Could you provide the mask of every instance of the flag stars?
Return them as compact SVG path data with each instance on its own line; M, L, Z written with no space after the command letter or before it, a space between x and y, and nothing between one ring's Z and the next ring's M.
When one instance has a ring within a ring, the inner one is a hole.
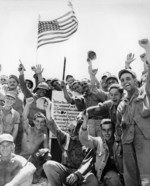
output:
M45 32L51 30L59 30L59 26L56 20L52 21L41 21L39 22L38 31L39 34L43 32Z

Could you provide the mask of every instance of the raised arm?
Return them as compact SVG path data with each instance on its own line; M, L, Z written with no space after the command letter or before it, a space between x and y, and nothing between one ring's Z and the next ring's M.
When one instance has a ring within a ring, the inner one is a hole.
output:
M42 74L44 70L44 68L41 68L43 67L39 64L35 66L36 69L36 73L38 78L38 84L44 81L43 78Z
M131 66L130 66L132 62L137 58L133 57L136 56L132 53L128 53L130 54L127 54L125 62L125 69L131 69Z
M95 106L88 107L86 110L88 112L89 118L94 116L109 117L110 117L110 108L112 107L113 103L111 100L107 100L107 101L102 102L104 103L99 103Z
M98 71L98 69L93 69L92 67L92 63L90 59L87 59L88 65L88 72L90 77L91 83L92 86L96 86L99 90L100 86L100 83L96 77L96 75Z
M12 133L11 133L14 139L15 140L18 134L18 131L20 123L20 116L19 112L18 112L14 110L12 110L13 116L14 114L13 126Z
M140 59L142 60L144 68L142 74L143 75L147 73L148 71L148 64L146 56L146 53L144 53L140 55Z
M69 103L73 103L73 99L72 98L69 94L67 90L66 85L64 81L61 81L61 85L64 96L64 97L67 101Z
M147 67L148 71L147 72L146 87L146 91L148 94L150 99L150 43L148 39L141 39L143 40L139 40L139 44L143 49L144 47L144 49L146 53L146 57Z
M17 136L19 128L19 124L15 124L13 130L12 135L14 139L15 140Z
M32 97L33 96L29 89L27 88L26 83L24 78L24 74L25 68L23 64L21 63L19 66L18 70L20 74L19 76L20 86L21 89L25 97L25 98Z
M34 71L35 75L34 73L33 77L35 80L35 87L33 91L35 94L36 90L36 89L39 83L43 82L44 80L42 76L43 70L44 70L39 63L38 65L34 66L33 66L30 68Z
M83 111L82 115L83 113L82 118L83 116L83 122L79 132L79 139L82 144L88 148L95 149L95 145L93 144L96 142L94 142L96 138L89 135L88 132L87 127L88 119L88 115L87 111L85 114Z
M61 130L52 117L51 112L51 104L50 100L47 100L44 104L44 108L46 112L47 123L46 121L47 126L52 133L56 136L58 141L62 141L65 137L66 136L64 132Z
M23 118L23 129L26 131L28 131L30 127L28 120L28 117L30 109L30 105L33 103L34 99L35 98L31 97L26 99L26 104L24 108L22 116Z

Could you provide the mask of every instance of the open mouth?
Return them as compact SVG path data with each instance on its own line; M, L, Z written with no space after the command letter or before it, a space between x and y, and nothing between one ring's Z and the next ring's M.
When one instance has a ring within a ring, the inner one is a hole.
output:
M129 85L131 84L126 84L125 86L126 88L131 86Z

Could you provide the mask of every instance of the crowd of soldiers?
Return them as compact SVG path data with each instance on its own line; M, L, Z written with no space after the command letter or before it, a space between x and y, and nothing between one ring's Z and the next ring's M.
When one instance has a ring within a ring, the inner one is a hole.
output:
M143 48L144 53L140 55L141 60L143 64L143 70L141 80L138 80L135 72L131 68L131 64L136 60L133 53L128 54L125 63L125 68L118 71L118 77L108 72L104 73L99 81L96 76L98 69L93 69L92 65L92 61L96 59L96 53L89 50L87 59L89 78L78 80L72 75L67 75L64 81L56 78L45 79L43 76L43 69L41 65L37 65L31 69L34 71L35 84L29 79L25 79L25 66L21 63L18 68L19 74L19 78L15 75L6 76L1 74L0 81L0 179L0 186L28 186L39 183L40 178L44 177L47 181L48 186L68 186L72 185L77 186L146 186L150 185L150 85L150 43L148 39L142 39L137 43ZM61 91L68 104L75 105L79 113L75 122L70 122L67 127L67 132L62 130L55 120L51 112L52 104L51 100L53 91ZM61 150L61 162L56 161L52 155L49 146L49 130L55 135Z

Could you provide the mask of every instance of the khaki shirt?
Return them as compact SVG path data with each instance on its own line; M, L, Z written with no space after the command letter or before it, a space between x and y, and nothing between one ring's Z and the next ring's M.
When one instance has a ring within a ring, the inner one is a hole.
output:
M117 128L121 127L122 129L122 136L121 136L123 144L132 142L134 138L134 125L137 125L145 137L145 138L150 139L150 68L149 66L149 71L148 73L146 82L141 88L137 89L133 96L129 100L127 96L119 105L117 109Z

